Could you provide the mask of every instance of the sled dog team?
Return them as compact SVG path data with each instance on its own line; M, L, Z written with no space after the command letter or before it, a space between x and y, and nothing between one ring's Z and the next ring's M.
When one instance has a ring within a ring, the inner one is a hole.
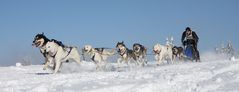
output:
M113 48L111 52L105 49L107 48L94 48L93 46L89 45L85 45L82 50L82 53L87 54L95 64L96 66L96 70L101 70L105 67L107 58L118 53L119 57L117 60L118 66L119 68L122 67L122 63L126 63L127 65L131 65L132 63L138 66L145 66L147 63L146 57L147 55L147 48L144 46L138 43L133 44L133 49L131 49L127 48L123 41L116 44L116 48L117 52ZM39 48L41 52L45 59L45 62L43 68L44 70L48 68L52 63L53 65L54 74L56 74L59 70L63 62L69 62L69 60L72 60L79 64L81 63L81 58L80 54L77 49L77 47L63 45L62 42L58 41L54 39L49 39L42 33L40 34L37 34L34 39L32 45ZM185 57L184 52L182 47L177 47L169 44L165 45L162 45L158 43L159 44L157 44L153 46L153 50L157 64L158 65L160 65L163 61L167 59L168 60L172 63L174 63L175 58L178 57L180 61L181 60Z

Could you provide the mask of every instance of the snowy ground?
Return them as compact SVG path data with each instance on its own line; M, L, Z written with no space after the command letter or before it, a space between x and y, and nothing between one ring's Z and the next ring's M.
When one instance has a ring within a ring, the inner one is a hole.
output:
M179 62L176 64L164 64L160 66L155 66L154 61L150 62L148 66L141 68L135 68L131 70L128 68L123 68L119 71L116 69L114 64L109 64L106 71L102 72L98 72L94 70L95 68L93 63L89 62L85 62L80 66L74 63L64 64L62 68L61 73L55 75L51 74L51 71L46 71L42 70L42 66L40 65L22 66L18 67L14 66L8 67L0 67L0 92L239 92L239 61L217 60L210 61L205 61L200 63L192 62Z

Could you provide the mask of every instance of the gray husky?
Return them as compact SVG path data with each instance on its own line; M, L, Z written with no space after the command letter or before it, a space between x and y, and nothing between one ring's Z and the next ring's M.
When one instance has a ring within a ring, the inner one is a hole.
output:
M146 59L147 55L147 48L142 45L138 43L135 43L133 46L133 51L134 57L133 57L135 61L136 59L137 63L137 64L141 66L145 66L147 63Z
M118 42L116 46L116 47L118 50L119 56L120 56L117 61L119 69L122 65L123 61L128 65L132 64L131 63L131 62L136 63L135 60L135 56L133 52L133 50L129 49L125 46L124 42L122 41L123 42Z

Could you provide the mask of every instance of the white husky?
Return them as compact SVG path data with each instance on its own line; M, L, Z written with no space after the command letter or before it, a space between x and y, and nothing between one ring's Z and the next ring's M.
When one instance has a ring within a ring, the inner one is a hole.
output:
M84 52L89 55L92 60L97 65L96 69L99 70L101 69L102 71L103 66L107 65L106 64L106 60L108 57L113 55L114 53L115 55L115 51L113 49L112 52L110 52L106 50L103 48L94 48L90 45L85 45L84 48Z
M155 58L157 61L157 65L160 65L162 63L163 59L167 59L168 58L173 64L172 60L173 62L173 59L172 46L168 45L164 46L159 44L156 44L153 48L153 50L155 54Z
M53 57L54 65L55 68L54 73L55 75L58 72L60 67L62 63L63 62L67 60L71 59L75 61L79 64L81 63L80 56L76 47L63 47L53 41L49 41L48 43L47 41L46 47L46 51L49 55Z

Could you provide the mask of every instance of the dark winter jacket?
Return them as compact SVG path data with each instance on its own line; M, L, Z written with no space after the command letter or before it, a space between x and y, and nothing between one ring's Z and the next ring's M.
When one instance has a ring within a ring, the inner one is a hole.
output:
M192 35L194 40L195 40L196 43L198 43L199 38L196 33L197 32L192 31ZM184 40L186 36L186 31L184 31L182 35L181 42L183 43Z

